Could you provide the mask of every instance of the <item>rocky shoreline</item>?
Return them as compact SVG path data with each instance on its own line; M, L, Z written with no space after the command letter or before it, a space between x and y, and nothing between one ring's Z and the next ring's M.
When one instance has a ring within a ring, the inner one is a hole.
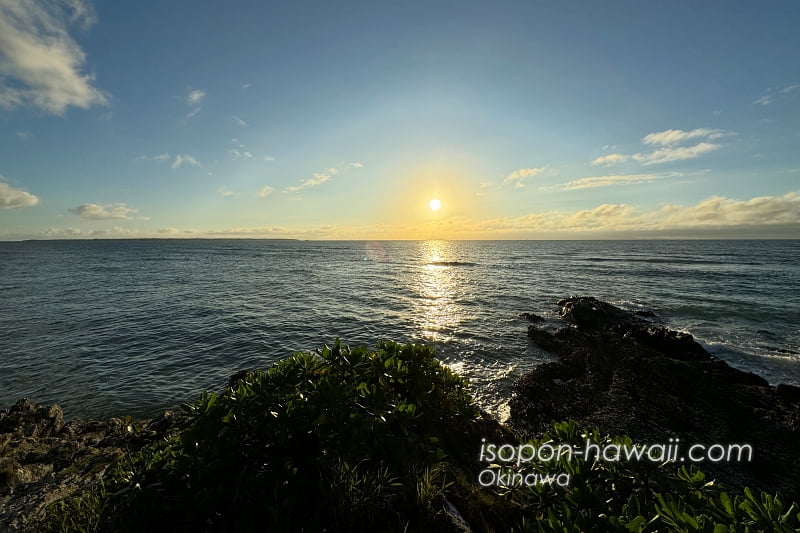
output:
M104 421L74 419L65 424L62 409L57 405L41 406L24 399L6 409L0 410L0 532L24 530L30 519L39 515L48 504L65 497L101 479L108 466L116 459L139 450L145 445L180 430L184 417L181 413L169 411L154 419L135 421L128 419L114 418Z
M518 381L510 405L509 427L523 438L540 436L553 420L575 420L583 428L597 427L605 434L630 436L641 443L664 443L670 438L680 438L683 443L751 444L755 456L750 464L703 463L698 466L734 493L746 486L770 492L780 491L790 500L800 500L800 388L792 386L770 386L762 377L733 368L706 352L690 335L662 328L653 313L626 311L591 297L572 297L559 302L559 327L554 328L533 312L522 314L532 322L527 332L530 340L559 359L538 367ZM78 419L65 423L59 406L40 406L23 399L11 407L0 411L0 532L25 530L47 505L98 481L113 461L135 452L147 444L181 431L188 419L181 411L168 411L153 419L133 421L128 418L113 418L104 422ZM248 376L247 372L232 376L230 386Z
M653 312L629 312L591 297L572 297L558 302L561 325L553 332L539 325L534 314L527 314L532 323L527 336L539 347L558 356L557 361L541 365L518 381L510 406L510 427L522 436L539 435L551 420L575 419L581 427L594 427L612 435L628 435L638 442L660 444L676 437L684 444L750 444L754 450L752 463L702 462L699 467L737 493L746 486L773 493L778 490L791 501L800 497L800 387L785 385L772 386L760 376L733 368L710 354L689 335L659 326Z

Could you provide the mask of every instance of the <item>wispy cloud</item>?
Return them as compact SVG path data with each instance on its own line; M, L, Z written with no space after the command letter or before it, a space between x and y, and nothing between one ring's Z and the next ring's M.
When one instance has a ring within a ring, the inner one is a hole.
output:
M648 134L642 140L643 144L667 146L679 144L688 140L700 139L713 140L731 134L723 130L717 129L698 128L690 131L677 130L673 129Z
M134 218L132 215L136 214L139 210L128 207L125 203L118 203L104 206L99 204L89 203L69 209L70 212L88 220L130 220Z
M510 173L504 180L504 183L513 184L514 188L523 188L525 185L525 180L538 174L542 171L542 168L521 168Z
M133 161L167 161L172 157L167 153L164 153L153 156L144 155L136 157Z
M33 139L35 135L31 132L29 131L16 131L16 136L20 139L24 141L27 141Z
M265 186L259 190L256 194L259 197L266 197L273 193L274 191L273 187L269 186Z
M183 155L177 154L171 166L174 170L184 165L201 166L198 160L193 157L193 156L185 154Z
M223 186L218 189L218 192L221 196L226 197L234 196L236 193L233 191L224 186Z
M39 198L21 189L12 187L6 183L0 181L0 208L7 209L11 209L35 206L39 203ZM1 175L0 179L4 179Z
M86 73L86 54L69 33L70 26L77 26L81 29L86 29L97 21L91 4L80 0L26 1L0 0L0 49L4 58L0 63L0 107L11 108L22 106L31 106L56 115L62 115L67 107L72 106L87 109L94 105L108 105L107 94L93 86L94 76ZM6 85L5 79L12 81L13 85Z
M302 181L299 185L287 187L283 192L295 192L304 189L318 186L331 180L331 173L321 172L319 173L314 173L311 178Z
M207 95L206 91L199 89L193 89L189 88L186 93L185 98L187 105L192 106L198 106Z
M240 126L244 127L248 125L246 122L239 117L235 115L234 115L230 117Z
M763 95L758 98L753 102L755 105L766 106L770 105L792 93L800 88L800 84L793 84L780 88L770 87L765 90Z
M187 121L192 118L200 112L202 108L201 106L198 106L185 115L184 120Z
M697 158L705 154L717 150L723 146L720 144L702 142L695 145L686 147L667 147L659 149L649 154L633 154L633 159L642 162L646 166L651 165Z
M144 155L136 157L133 161L140 161L165 162L172 161L171 166L172 169L177 169L184 165L201 166L200 162L193 156L186 154L176 154L174 157L167 152L152 156Z
M241 86L241 89L245 90L248 89L254 85L251 83L246 83Z
M661 174L629 174L598 176L588 177L568 182L555 186L555 188L562 190L573 190L602 187L636 184L683 175L679 173L663 173Z
M190 87L186 91L184 98L185 104L192 108L184 117L184 121L187 121L199 113L202 108L201 103L207 95L206 91L199 89L194 89Z
M614 153L603 156L598 157L590 163L593 166L597 166L601 165L606 166L622 163L628 160L629 156L621 154Z
M273 156L267 155L263 157L264 162L265 161L275 161L275 158Z
M248 159L252 160L256 157L248 151L241 150L235 149L230 149L229 152L232 155L233 159Z
M753 103L757 105L766 106L767 106L773 103L773 97L770 95L763 95L755 100Z
M727 136L734 135L734 133L719 129L700 128L688 131L672 129L651 133L642 138L642 144L657 147L653 152L628 155L616 153L598 157L589 164L593 166L603 165L608 166L625 162L632 159L646 166L697 158L703 155L721 148L723 144L708 142ZM690 140L697 143L689 146L678 146Z
M359 169L363 167L363 164L355 162L351 163L339 162L338 167L330 167L321 172L313 173L311 178L306 179L299 184L287 187L282 191L286 193L296 192L305 189L318 186L331 180L333 176L349 169Z

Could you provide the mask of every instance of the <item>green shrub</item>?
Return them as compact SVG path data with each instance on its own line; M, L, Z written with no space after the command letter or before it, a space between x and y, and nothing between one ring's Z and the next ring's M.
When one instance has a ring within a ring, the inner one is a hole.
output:
M101 483L74 497L50 505L39 529L53 531L138 531L147 529L185 531L451 531L461 517L476 531L594 532L697 532L796 531L800 523L797 505L785 505L778 496L750 492L732 498L697 470L643 462L596 462L574 458L521 467L521 472L569 473L570 486L541 485L508 488L479 486L477 473L488 466L478 461L481 437L514 439L491 425L474 405L466 382L436 360L432 347L381 342L374 350L344 347L338 342L314 354L298 353L263 371L249 373L222 394L204 393L196 404L184 407L192 420L181 434L153 444L114 463ZM588 437L601 446L610 443L632 445L629 437L602 437L597 431L583 432L572 422L553 423L551 433L531 442L537 447L546 442L582 446Z

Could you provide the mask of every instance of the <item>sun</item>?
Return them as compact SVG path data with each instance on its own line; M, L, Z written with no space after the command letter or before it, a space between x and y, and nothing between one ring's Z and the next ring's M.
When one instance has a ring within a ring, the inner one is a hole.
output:
M434 211L438 211L441 208L442 204L440 200L436 198L433 199L429 201L429 208Z

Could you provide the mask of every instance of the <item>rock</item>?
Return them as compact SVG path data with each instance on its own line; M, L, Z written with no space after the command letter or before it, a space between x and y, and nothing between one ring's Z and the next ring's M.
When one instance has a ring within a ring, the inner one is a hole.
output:
M133 453L148 443L179 430L185 420L184 416L170 411L152 420L130 421L114 418L105 422L77 419L64 424L62 409L58 405L42 406L24 399L9 408L0 410L0 532L30 530L30 521L41 513L48 504L79 491L100 478L110 464L125 453Z
M46 406L39 406L23 398L10 408L0 410L0 433L14 433L20 436L35 438L46 437L59 432L63 426L63 412L58 405Z
M533 323L546 321L545 320L542 316L532 313L524 312L519 315L519 316Z
M784 384L778 384L777 387L777 394L782 398L787 401L796 403L800 403L800 387L794 385Z
M582 427L597 427L604 433L615 435L625 434L642 443L666 444L669 438L679 438L686 444L750 444L754 451L753 463L702 463L701 468L736 491L746 486L771 492L779 490L791 501L800 497L800 387L785 385L772 387L760 376L733 368L707 352L688 334L658 326L640 316L591 297L572 297L560 301L561 317L566 324L552 333L532 325L527 330L532 342L558 356L558 361L539 366L518 381L511 400L509 425L523 437L540 436L553 420L575 419Z

